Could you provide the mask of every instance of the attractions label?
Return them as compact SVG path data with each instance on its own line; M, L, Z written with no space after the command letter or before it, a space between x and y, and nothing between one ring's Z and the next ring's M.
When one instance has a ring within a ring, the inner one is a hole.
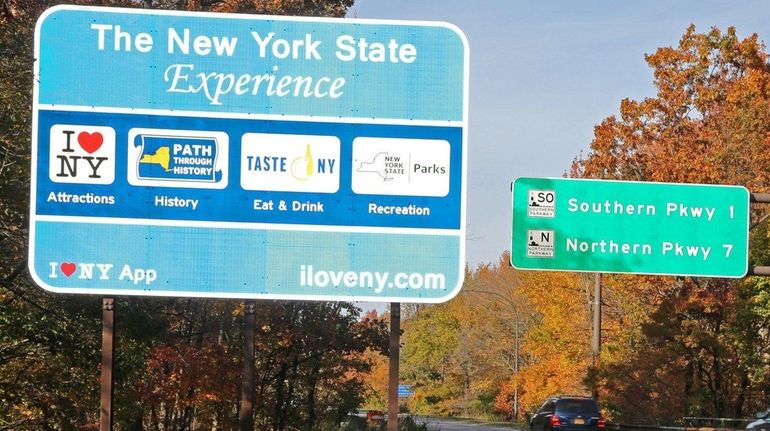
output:
M38 284L51 291L117 295L156 295L399 302L441 302L459 292L464 272L468 49L463 33L446 23L307 18L65 6L57 6L43 13L36 28L29 270Z
M513 184L513 218L511 264L518 269L529 269L723 277L744 277L748 266L749 192L744 187L732 186L565 179L561 178L517 178Z

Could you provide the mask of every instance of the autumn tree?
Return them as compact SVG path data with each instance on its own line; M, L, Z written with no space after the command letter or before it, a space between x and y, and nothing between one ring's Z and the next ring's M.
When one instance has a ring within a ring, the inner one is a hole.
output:
M555 272L522 271L517 274L520 280L520 294L526 297L533 319L523 336L522 351L526 353L526 359L519 368L519 372L511 374L509 379L503 383L496 405L498 409L512 415L513 403L512 397L514 388L518 385L519 393L519 417L537 408L547 397L557 394L589 394L590 390L585 381L591 361L590 341L591 337L591 302L592 278L582 274Z
M573 164L572 176L593 178L700 183L726 183L743 185L755 192L768 191L770 156L767 151L770 110L767 99L770 92L770 69L765 51L756 34L741 41L732 27L724 34L716 28L705 34L697 33L694 26L690 26L676 47L661 48L645 58L653 71L657 95L640 101L626 99L621 102L619 116L610 116L596 127L590 153Z
M539 316L522 290L522 280L519 273L509 266L509 253L505 252L495 264L482 264L467 276L463 294L466 302L469 332L467 337L472 347L474 395L478 399L476 403L486 415L497 412L502 412L507 416L512 417L515 404L521 407L521 385L515 382L519 372L525 368L532 356L525 353L524 341L527 333L538 320ZM500 408L500 398L511 402L504 408ZM510 393L505 395L506 389L510 389Z
M591 394L591 383L588 379L591 360L593 277L582 274L536 271L518 271L510 267L508 253L504 253L496 264L483 264L467 272L462 292L449 303L421 307L404 324L401 378L415 386L415 396L408 400L409 408L420 413L513 418L524 420L526 413L535 409L549 396L561 393ZM615 288L624 281L608 274L604 282L607 287L603 300L603 328L604 358L611 362L632 354L644 340L640 328L641 323L649 321L650 290L657 286L655 277L639 277L633 287Z
M736 280L606 274L603 278L602 317L602 348L598 372L591 371L591 324L593 277L570 273L519 271L508 268L505 254L498 265L482 265L467 274L462 293L451 302L417 309L405 323L403 375L416 385L416 394L409 406L451 414L465 414L493 393L495 407L510 418L516 398L520 414L538 407L547 396L559 393L589 394L597 384L604 413L614 421L675 423L685 416L742 417L765 404L770 386L770 310L770 284L759 278ZM732 27L724 33L716 28L702 34L689 27L676 47L661 48L646 58L653 71L657 94L641 101L623 100L619 115L609 117L596 126L590 152L574 161L570 174L575 177L646 181L737 184L756 192L768 192L770 112L770 69L766 52L756 35L740 40ZM767 221L751 231L751 262L770 264L770 251ZM519 356L512 354L515 320L521 323ZM510 367L514 355L520 360L517 373ZM751 218L758 222L761 210L753 209Z
M455 377L457 369L453 365L453 353L459 342L459 322L448 303L434 305L424 308L412 318L403 321L404 334L402 338L402 343L400 375L406 382L415 385L415 410L422 413L447 413L452 409L445 404L456 399L461 390Z
M490 417L497 414L495 400L501 389L501 382L507 381L520 365L522 369L528 360L522 348L517 348L516 339L523 340L529 327L534 321L531 307L522 293L516 272L509 266L507 254L494 264L483 264L466 274L463 289L457 297L448 303L422 307L404 321L404 331L401 376L407 382L415 385L415 396L408 400L409 407L418 413L483 416ZM511 406L505 413L510 414Z
M255 377L255 420L257 429L274 430L316 429L322 424L337 423L361 403L367 391L362 376L368 372L372 363L364 352L371 351L381 355L387 343L388 331L380 319L360 319L360 311L349 303L268 303L256 311L255 361L257 373ZM124 410L126 424L141 423L147 427L166 430L195 428L203 426L230 429L236 428L240 374L241 338L238 330L242 325L243 310L220 306L221 302L188 300L192 308L184 320L193 324L180 326L173 323L164 326L172 332L166 341L155 346L148 352L141 378L131 380L129 390L135 401L133 409ZM208 321L195 318L201 314L208 317ZM216 308L205 311L201 307Z
M768 192L770 177L770 66L765 48L756 34L741 40L733 27L724 32L715 28L703 34L690 25L676 47L664 47L645 57L653 72L657 95L638 101L625 99L621 102L619 116L609 116L597 126L589 154L574 161L571 174L578 177L631 180L743 185L753 192ZM765 346L770 345L768 320L763 316L767 308L766 282L753 278L735 281L686 277L647 279L636 277L618 277L613 288L626 293L640 285L647 287L635 297L645 298L646 312L636 323L626 321L628 334L634 334L625 355L616 355L602 364L606 403L622 418L641 420L645 418L673 421L687 415L740 417L761 406L767 397L767 359ZM767 225L763 222L754 233L751 254L753 259L767 257ZM753 208L752 216L756 221L759 210Z
M365 399L361 407L367 410L387 410L389 375L389 357L385 355L382 351L371 349L367 349L361 357L370 364L369 370L359 373L356 377L363 381L366 388L365 395ZM390 316L390 312L384 312L383 315L379 315L376 310L370 310L363 315L362 321L365 325L370 322L380 322L380 324L389 326Z

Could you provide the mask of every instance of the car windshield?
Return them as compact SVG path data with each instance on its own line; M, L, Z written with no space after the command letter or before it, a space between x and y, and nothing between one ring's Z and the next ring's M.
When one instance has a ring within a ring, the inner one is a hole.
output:
M557 410L561 413L569 414L570 413L594 413L598 414L598 409L595 401L588 399L567 399L563 400L559 400L557 404Z

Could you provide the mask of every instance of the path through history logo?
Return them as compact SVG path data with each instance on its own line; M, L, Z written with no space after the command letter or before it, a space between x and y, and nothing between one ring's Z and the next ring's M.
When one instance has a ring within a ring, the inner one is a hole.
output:
M150 129L135 129L129 130L128 182L133 185L221 189L227 187L228 135L222 132Z

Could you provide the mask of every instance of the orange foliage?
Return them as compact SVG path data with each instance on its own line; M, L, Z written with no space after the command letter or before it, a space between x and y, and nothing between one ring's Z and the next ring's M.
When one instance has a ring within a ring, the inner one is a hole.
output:
M590 284L582 274L547 272L519 272L521 281L520 292L525 295L531 307L531 312L539 316L538 322L530 327L523 342L522 350L533 359L516 374L503 384L496 400L496 409L512 414L514 385L518 383L520 413L531 410L539 406L546 397L556 394L583 394L589 392L584 383L590 361L590 343L591 339L590 310L587 294Z
M212 2L211 0L188 0L186 6L187 10L197 10L205 4L204 10L208 8L216 12L243 12L273 15L294 15L319 16L344 17L348 8L352 6L354 0L220 0Z
M387 408L387 401L388 379L389 366L387 354L381 351L372 349L367 349L360 356L360 360L370 365L370 368L364 371L353 371L347 377L350 379L355 379L363 381L367 388L367 392L364 402L364 408L375 409L383 409ZM364 313L360 322L361 325L383 325L389 320L387 314L380 316L376 310L371 310Z
M676 47L662 47L645 59L653 70L657 94L641 101L622 100L619 116L610 116L596 126L590 152L573 163L571 176L609 179L743 185L753 192L767 192L770 187L770 68L767 55L756 34L740 41L733 27L724 32L715 28L700 34L690 25ZM680 278L614 276L605 278L611 299L604 308L606 327L600 379L604 393L621 415L664 418L741 415L751 391L748 387L753 351L742 357L734 347L754 343L739 333L747 323L735 321L736 294L745 286L741 282Z
M163 406L170 409L196 406L204 410L207 405L232 403L238 396L237 384L240 373L240 365L237 360L238 356L237 352L229 352L225 346L203 340L202 346L197 347L184 343L174 346L165 345L154 348L148 356L146 363L147 379L139 390L143 395L142 399L149 404Z
M516 271L508 267L506 254L497 264L481 266L468 273L462 293L450 303L423 308L406 324L405 371L415 381L422 406L463 406L445 411L464 414L493 396L495 409L512 417L514 393L518 394L519 416L539 406L546 397L555 394L589 394L596 383L606 414L612 419L639 421L672 421L685 416L741 416L765 394L757 370L767 370L767 348L757 349L757 327L768 329L766 315L741 307L740 296L749 297L754 291L742 292L748 283L725 280L604 274L602 278L602 348L597 370L591 370L593 274ZM770 180L770 63L756 35L740 40L732 28L699 34L690 26L677 46L662 48L645 58L653 71L657 95L640 101L622 100L619 115L609 117L596 126L590 152L574 161L570 176L624 180L735 184L744 185L753 192L768 192ZM521 340L517 362L515 339L517 327Z
M768 58L756 34L743 40L738 39L732 27L724 34L716 28L705 34L695 33L695 26L689 26L677 47L661 48L645 58L654 72L654 82L658 90L657 96L639 101L625 99L620 103L620 117L610 116L596 127L589 157L575 160L571 176L649 181L738 184L757 192L767 191L770 184L770 158L768 134L770 130L770 67L767 63Z

